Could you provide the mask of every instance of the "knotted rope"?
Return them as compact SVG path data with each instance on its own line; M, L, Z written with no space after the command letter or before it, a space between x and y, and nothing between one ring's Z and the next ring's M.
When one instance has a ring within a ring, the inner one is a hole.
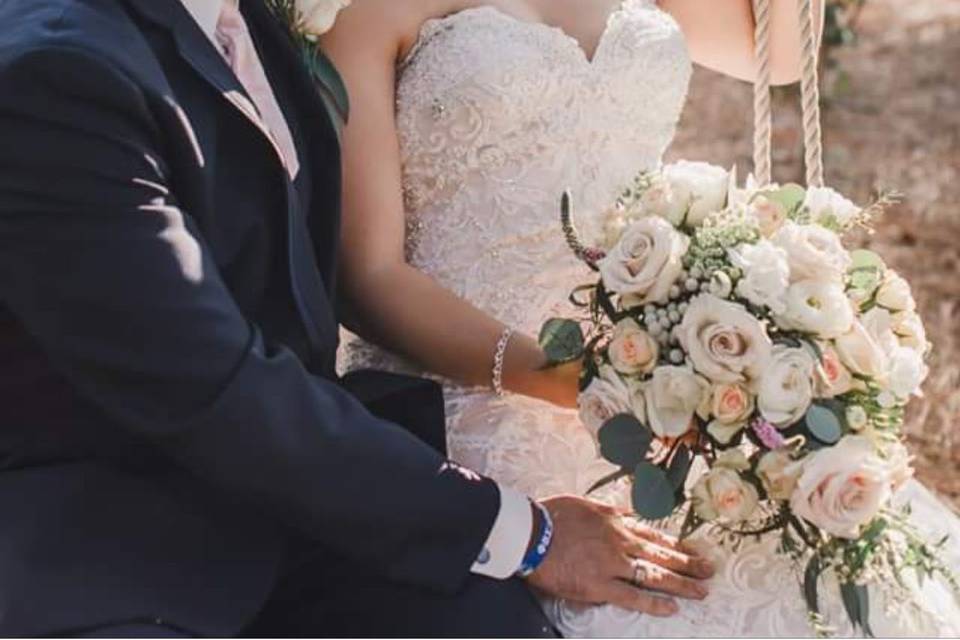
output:
M801 42L801 97L803 136L805 154L806 180L808 186L823 186L822 136L820 118L818 74L818 48L814 28L812 0L797 0ZM757 74L754 86L754 173L759 185L767 185L771 180L772 155L771 150L772 117L770 95L770 0L752 0L755 22L755 53Z

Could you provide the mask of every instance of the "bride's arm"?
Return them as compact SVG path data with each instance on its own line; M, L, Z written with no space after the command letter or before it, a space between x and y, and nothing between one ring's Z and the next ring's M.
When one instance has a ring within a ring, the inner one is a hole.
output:
M429 370L469 385L490 385L494 354L505 325L458 297L405 261L405 226L401 184L401 166L394 112L396 59L411 32L405 30L407 23L419 24L420 17L392 7L408 5L391 0L368 0L354 4L340 14L335 28L323 38L323 48L342 73L351 97L351 115L343 134L344 186L341 268L341 284L346 326L364 338L411 358ZM545 358L535 339L518 333L511 339L505 356L503 383L511 391L570 406L576 403L578 366L544 369Z
M708 2L701 0L658 0L659 5L676 19L685 35L693 58L698 64L741 79L752 81L755 76L755 67L753 55L753 16L751 0L715 0ZM799 80L801 46L797 0L771 0L771 75L773 84L788 84ZM813 0L815 24L819 39L823 23L823 0Z

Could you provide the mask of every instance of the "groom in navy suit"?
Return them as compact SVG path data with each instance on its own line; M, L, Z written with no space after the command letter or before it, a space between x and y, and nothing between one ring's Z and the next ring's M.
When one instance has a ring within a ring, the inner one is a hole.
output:
M337 74L320 59L322 78L311 79L284 28L259 0L243 0L233 20L236 50L214 35L225 0L0 0L0 635L151 636L206 635L412 635L549 636L553 633L524 581L512 576L546 532L541 510L521 496L445 461L441 391L430 382L369 372L342 381L335 373L338 328L335 311L340 175L338 128L348 116L346 94ZM626 562L626 555L596 541L611 533L597 523L591 540L578 517L560 523L543 568L575 555L566 579L579 586L598 560L589 550ZM552 587L550 574L541 568L538 585ZM237 61L252 75L243 83ZM618 577L632 575L627 562Z

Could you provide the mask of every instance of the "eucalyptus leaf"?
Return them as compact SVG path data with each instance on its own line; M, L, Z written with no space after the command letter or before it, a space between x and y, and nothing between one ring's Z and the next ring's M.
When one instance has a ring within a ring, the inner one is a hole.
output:
M826 406L819 404L812 404L805 415L805 426L809 433L819 442L828 445L834 444L839 441L843 433L843 423L840 417L832 410Z
M643 518L651 520L658 520L669 516L673 511L676 505L674 490L664 470L647 461L638 464L634 473L632 492L632 503L637 514Z
M650 429L630 414L619 414L610 419L599 429L598 436L602 457L612 463L622 467L633 468L643 461L649 449L653 439L653 435Z
M850 252L850 256L852 263L851 270L872 269L882 271L886 271L886 266L883 260L879 255L872 251L864 249L858 249Z
M575 360L582 357L584 352L584 338L582 330L578 322L568 319L552 318L545 323L539 335L539 342L547 357L549 365L561 364Z
M806 191L799 185L790 183L780 187L763 192L763 194L766 198L783 206L786 212L793 213L797 211L803 202L806 196Z

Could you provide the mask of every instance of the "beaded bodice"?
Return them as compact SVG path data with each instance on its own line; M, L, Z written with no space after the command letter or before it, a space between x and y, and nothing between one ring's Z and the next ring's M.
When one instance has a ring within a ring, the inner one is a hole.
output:
M575 38L550 25L523 21L491 6L478 6L424 23L415 46L398 66L396 108L407 222L406 246L409 263L435 278L439 283L510 326L535 334L543 320L565 302L572 287L586 275L565 246L559 223L559 200L564 190L571 189L580 225L589 229L590 218L608 205L638 170L655 167L672 138L686 95L691 68L685 41L675 21L651 0L624 0L610 16L591 59ZM343 352L349 368L357 366L410 370L401 360L353 338Z
M657 165L672 137L686 94L690 65L684 40L675 22L648 0L626 0L613 12L590 60L578 41L554 27L520 20L489 6L471 8L424 24L418 42L400 66L397 87L397 120L403 163L403 185L408 221L407 255L412 264L505 323L527 330L536 329L552 306L566 297L580 272L564 245L558 222L559 200L564 189L571 189L582 216L608 205L634 172Z

